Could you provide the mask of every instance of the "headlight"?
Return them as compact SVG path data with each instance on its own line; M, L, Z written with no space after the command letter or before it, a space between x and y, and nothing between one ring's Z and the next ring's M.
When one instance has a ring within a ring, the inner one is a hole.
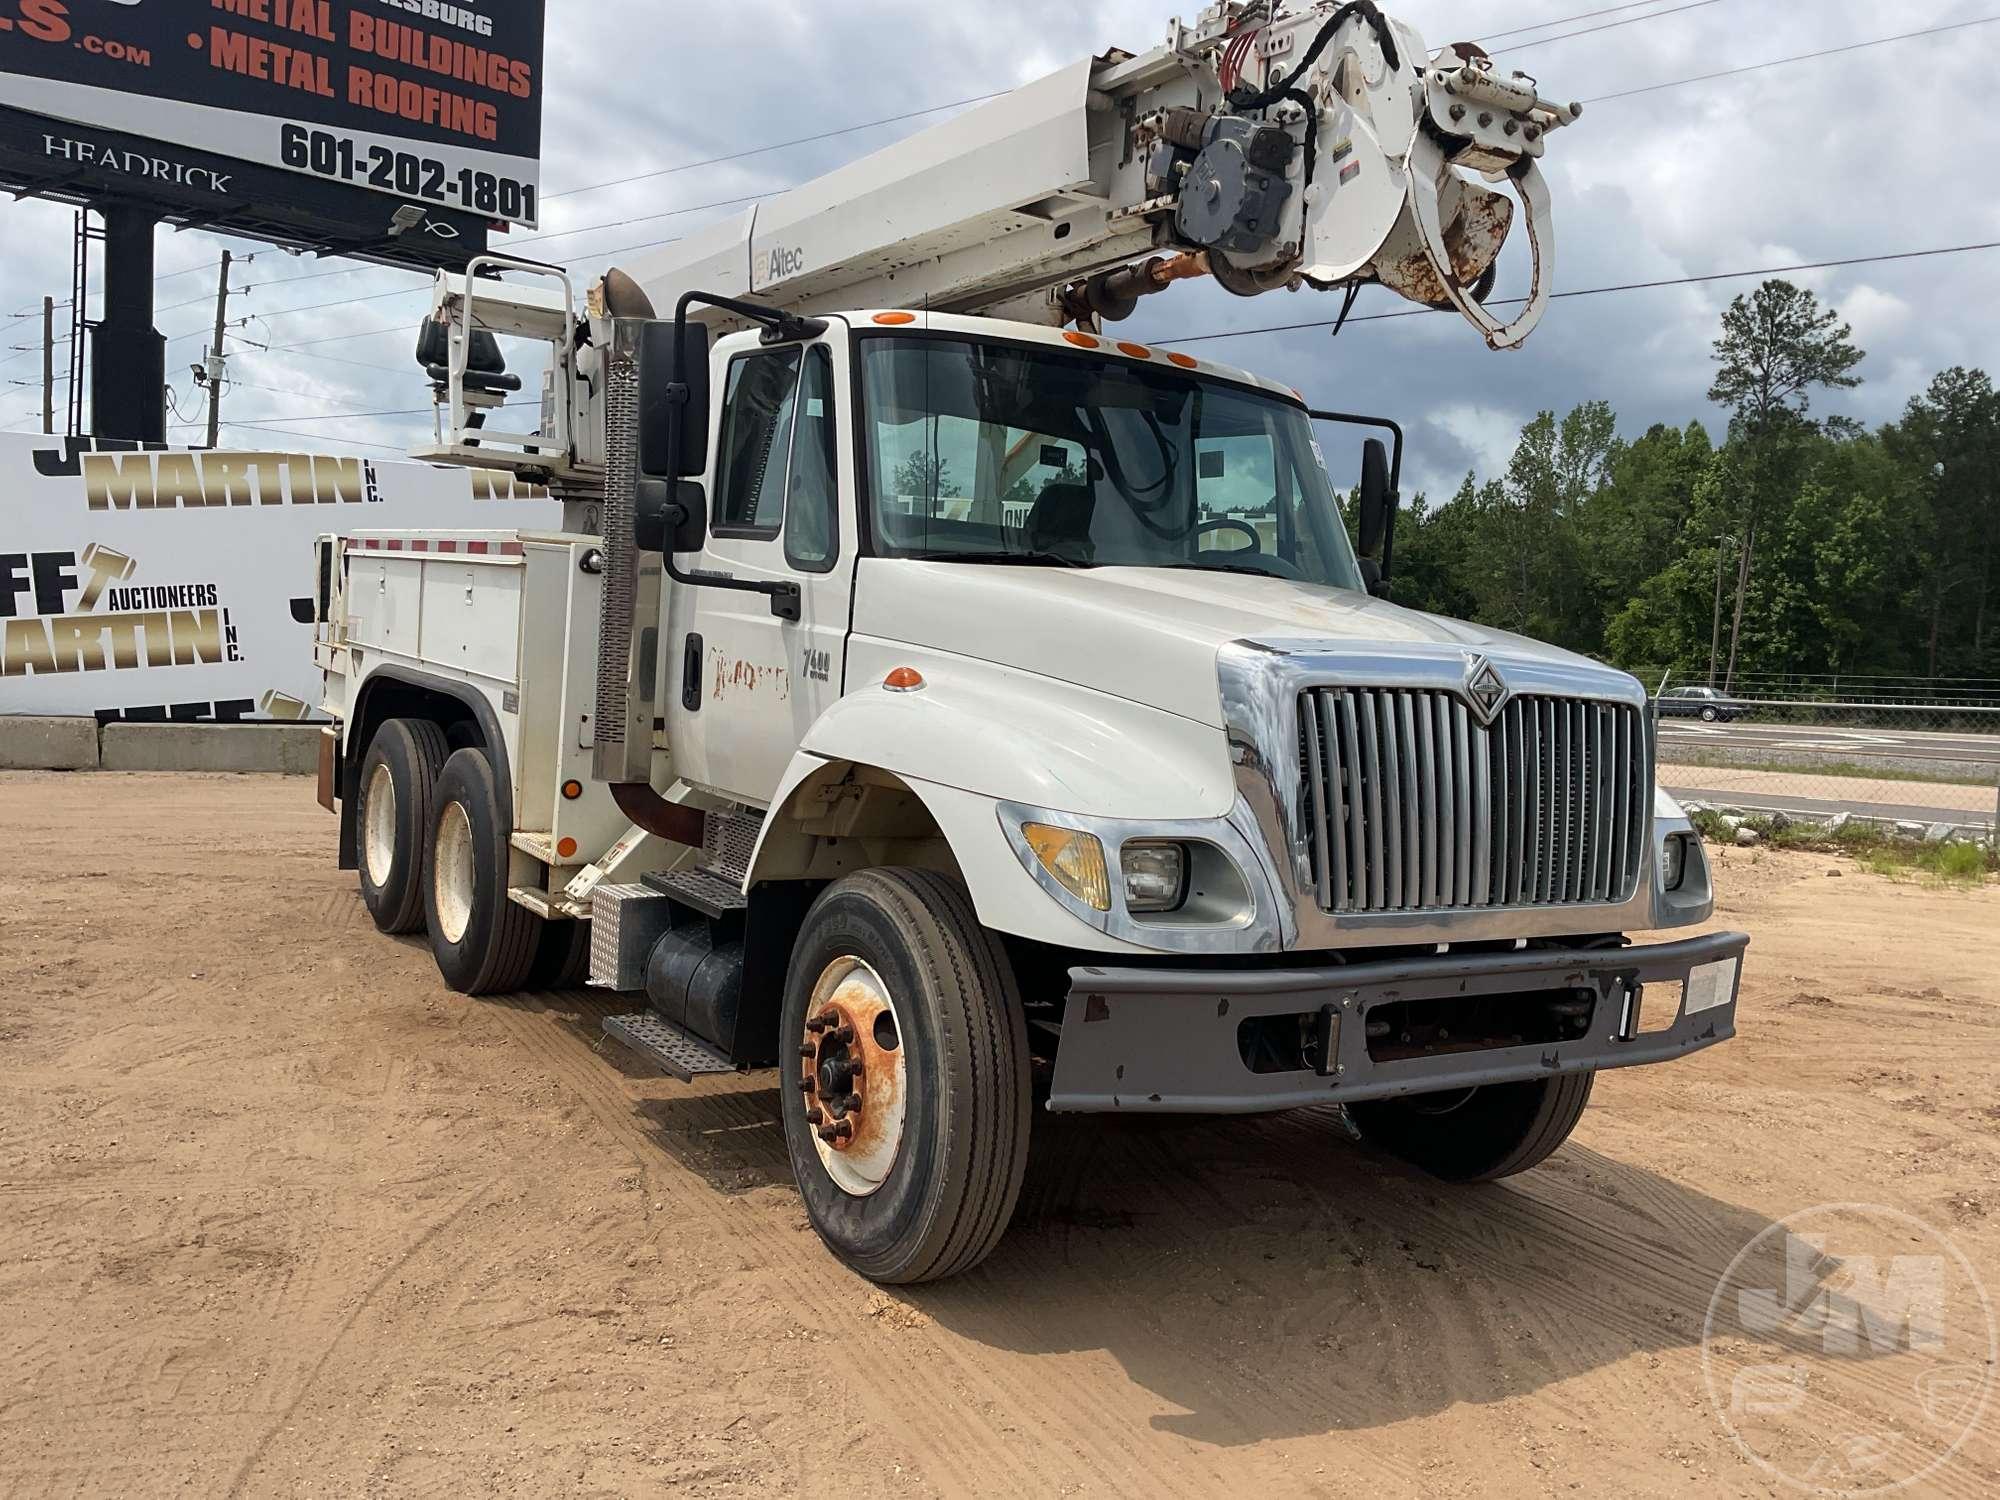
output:
M1689 834L1673 833L1667 836L1663 845L1662 878L1663 889L1670 892L1679 890L1686 876Z
M1185 847L1177 842L1127 842L1121 847L1120 856L1127 909L1136 913L1165 912L1177 909L1185 899L1188 861Z
M1063 888L1096 911L1107 912L1111 909L1109 880L1102 844L1095 835L1075 829L1027 821L1021 825L1022 836L1040 863Z

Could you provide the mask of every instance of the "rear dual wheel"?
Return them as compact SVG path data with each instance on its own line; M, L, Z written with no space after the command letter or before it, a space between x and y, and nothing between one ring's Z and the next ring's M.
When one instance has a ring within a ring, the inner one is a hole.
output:
M468 748L453 752L444 763L435 792L423 894L430 945L441 974L451 988L469 994L501 993L525 988L544 937L542 919L508 897L510 818L502 800L493 767L482 749Z
M1366 1141L1443 1180L1468 1183L1494 1180L1528 1170L1543 1161L1567 1140L1587 1104L1595 1074L1591 1072L1572 1072L1541 1079L1358 1102L1345 1106L1348 1117Z
M425 921L423 865L432 827L435 786L450 750L441 727L427 720L400 718L384 721L371 740L360 770L357 819L359 883L364 902L379 930L394 934L412 932Z

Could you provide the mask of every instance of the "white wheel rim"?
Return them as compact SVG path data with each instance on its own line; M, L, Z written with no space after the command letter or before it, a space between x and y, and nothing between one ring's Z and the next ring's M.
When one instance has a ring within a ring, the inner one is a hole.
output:
M858 957L844 956L829 963L812 989L799 1049L799 1084L816 1153L831 1180L849 1196L868 1197L883 1185L894 1166L904 1132L907 1098L906 1044L890 993L874 969ZM858 1063L860 1081L840 1084ZM859 1108L848 1108L846 1099L859 1099Z
M472 834L465 808L454 800L446 804L439 816L432 858L435 909L443 938L453 945L461 941L469 925L473 903L474 881L474 855Z
M363 804L363 836L365 865L370 882L378 889L386 884L393 871L395 858L397 809L394 781L388 765L384 762L375 765L365 789Z

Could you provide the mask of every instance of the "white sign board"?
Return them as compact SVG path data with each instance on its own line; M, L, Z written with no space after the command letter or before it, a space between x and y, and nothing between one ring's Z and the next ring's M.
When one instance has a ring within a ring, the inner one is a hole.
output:
M386 528L557 529L560 505L508 475L304 452L178 449L98 451L87 441L0 432L0 713L142 720L227 720L316 716L321 682L311 654L315 536Z

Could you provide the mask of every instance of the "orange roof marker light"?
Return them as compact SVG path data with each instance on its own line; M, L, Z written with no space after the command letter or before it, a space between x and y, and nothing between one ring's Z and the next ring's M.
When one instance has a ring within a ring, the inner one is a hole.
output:
M1185 369L1194 369L1198 367L1199 362L1195 357L1176 351L1169 351L1165 357L1175 366Z
M561 795L566 800L577 800L582 796L583 790L581 782L575 779L565 780L561 787Z
M884 689L895 692L908 692L922 689L925 685L924 677L916 669L906 666L899 666L892 669L884 676Z
M1152 352L1149 347L1141 344L1129 342L1120 342L1116 346L1120 352L1137 359L1150 359Z
M875 324L896 326L907 325L916 322L916 314L906 311L888 311L875 314L872 320Z
M1065 331L1062 336L1066 341L1078 347L1093 350L1100 347L1101 341L1093 335L1079 331Z
M578 847L577 841L572 837L565 836L557 843L556 852L561 859L568 860L576 855Z

